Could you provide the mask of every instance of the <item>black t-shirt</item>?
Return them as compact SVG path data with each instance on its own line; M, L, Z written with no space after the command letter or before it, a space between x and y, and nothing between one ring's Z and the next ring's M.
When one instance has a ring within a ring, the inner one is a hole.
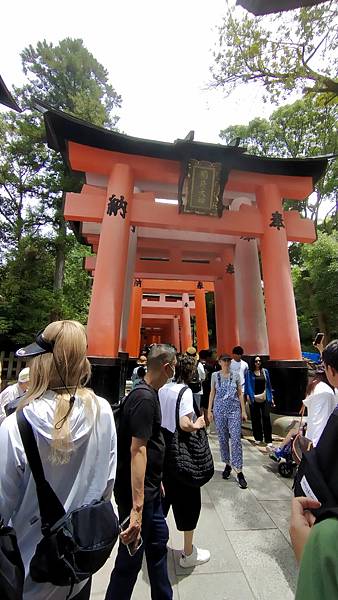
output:
M163 436L161 430L161 410L157 391L143 381L131 392L124 405L118 437L117 472L114 490L117 503L123 506L127 511L131 509L132 505L131 476L131 456L130 452L132 437L147 440L147 463L144 486L144 502L151 501L160 493L165 449Z
M265 390L265 378L263 373L261 371L260 375L258 375L254 374L255 378L255 382L254 393L256 395L262 394Z

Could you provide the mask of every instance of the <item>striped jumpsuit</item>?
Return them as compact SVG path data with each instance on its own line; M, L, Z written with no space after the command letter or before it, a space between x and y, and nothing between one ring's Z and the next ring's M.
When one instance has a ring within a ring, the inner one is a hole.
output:
M237 390L237 386L240 381L238 373L231 373L228 378L223 378L220 372L214 374L215 380L215 397L213 409L214 420L219 442L222 461L233 466L237 472L242 470L243 458L241 438L241 409L240 402ZM231 440L231 460L230 462L229 439L229 432Z

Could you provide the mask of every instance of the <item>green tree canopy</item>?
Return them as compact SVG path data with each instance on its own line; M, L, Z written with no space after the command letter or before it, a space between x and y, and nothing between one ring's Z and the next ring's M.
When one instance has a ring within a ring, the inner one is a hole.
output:
M310 344L316 330L322 331L325 335L327 341L338 335L338 243L336 231L332 234L319 233L317 242L313 244L305 244L300 247L300 265L292 267L292 272L300 331L303 342Z
M327 100L338 97L338 81L337 76L338 58L337 54L338 38L338 4L335 0L310 8L303 8L284 13L254 18L240 8L235 9L234 0L229 0L227 10L222 24L219 28L219 36L212 69L213 85L222 88L229 93L237 86L242 83L256 82L261 84L272 100L277 101L295 91L314 94L325 94Z
M121 106L121 97L109 83L108 72L95 58L84 45L81 39L66 38L62 40L55 46L45 40L37 44L35 48L31 45L21 53L23 69L28 81L23 90L25 97L30 103L33 96L50 103L52 107L64 110L97 125L111 127L115 126L118 120L118 116L112 112Z
M236 125L230 126L220 132L220 136L228 145L236 138L241 138L241 143L247 146L247 152L253 154L289 158L338 154L338 103L324 104L309 97L281 107L273 112L269 119L255 118L246 125ZM327 205L326 213L333 213L338 199L338 159L332 159L324 176L316 185L316 200L297 203L292 202L289 206L302 210L303 214L311 218L317 224L319 211L325 200Z
M51 319L71 317L86 320L90 291L90 277L82 268L82 257L89 252L78 244L68 229L63 216L65 194L69 191L79 191L83 177L68 172L59 154L47 147L43 118L34 108L34 98L42 99L57 109L61 109L98 125L112 127L117 123L116 111L121 103L121 98L109 83L107 71L84 46L82 41L68 38L55 45L40 41L35 47L30 46L22 52L23 67L28 82L20 89L16 89L16 96L20 98L20 104L29 107L23 114L7 113L0 118L0 139L1 147L0 170L0 239L3 243L1 280L0 333L20 343Z

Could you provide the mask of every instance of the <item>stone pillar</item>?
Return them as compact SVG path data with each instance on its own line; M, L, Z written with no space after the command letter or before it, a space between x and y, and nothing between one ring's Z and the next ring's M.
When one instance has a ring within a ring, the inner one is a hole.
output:
M131 301L129 322L128 326L127 343L126 347L130 357L138 357L140 349L141 328L142 320L142 283L140 279L135 279L132 292L132 297Z
M183 306L182 311L181 334L182 352L185 352L188 347L193 345L192 344L191 325L190 318L189 295L188 293L182 293L182 300Z
M234 265L235 269L236 303L238 319L239 339L240 345L244 347L245 354L254 355L268 355L269 353L265 312L258 252L256 239L238 239L236 244Z
M209 340L208 329L207 314L206 305L205 290L198 288L195 291L195 305L196 323L197 343L197 347L199 351L203 349L209 349Z
M124 164L115 164L110 175L107 188L107 209L109 200L114 194L117 199L125 200L127 204L126 213L123 212L123 207L110 215L106 209L102 222L99 243L96 260L95 274L90 305L87 330L88 338L88 355L99 357L118 357L119 343L124 289L125 267L127 262L130 225L130 209L133 192L133 176L131 168Z
M283 216L282 198L276 184L268 184L256 189L257 204L261 213L264 231L261 241L261 253L264 283L264 289L270 357L271 360L301 360L301 350L297 318L288 252L288 241Z

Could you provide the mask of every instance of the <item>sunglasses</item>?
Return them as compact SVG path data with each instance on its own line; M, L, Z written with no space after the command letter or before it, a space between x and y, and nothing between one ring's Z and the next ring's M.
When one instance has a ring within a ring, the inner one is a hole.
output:
M255 360L255 363L261 363L261 360L257 359L259 360Z

